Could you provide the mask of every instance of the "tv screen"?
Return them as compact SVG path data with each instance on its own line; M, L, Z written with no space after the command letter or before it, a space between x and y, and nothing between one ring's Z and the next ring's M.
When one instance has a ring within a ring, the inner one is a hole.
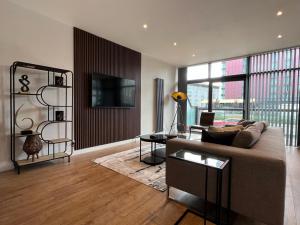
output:
M135 80L126 79L118 77L108 75L100 74L92 74L91 103L92 107L135 107L135 91L136 87Z

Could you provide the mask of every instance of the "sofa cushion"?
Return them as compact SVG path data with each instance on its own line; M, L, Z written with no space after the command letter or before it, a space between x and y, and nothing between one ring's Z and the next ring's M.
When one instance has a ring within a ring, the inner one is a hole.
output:
M234 131L239 131L245 128L241 125L234 125L236 126L220 127L215 127L213 126L208 128L208 131L211 132L219 132Z
M232 145L232 143L235 137L239 131L238 130L234 131L215 132L212 132L204 130L202 132L202 136L201 141L203 142L207 142L224 145L228 145L228 146Z
M262 132L266 131L269 125L270 124L266 121L262 121L260 122L264 123L264 128Z
M260 123L255 123L257 124L250 125L245 129L239 132L235 137L232 143L232 146L236 147L245 148L251 148L259 139L264 128L264 124L259 122Z
M263 122L256 122L251 126L255 126L261 133L264 131L265 127L265 123Z

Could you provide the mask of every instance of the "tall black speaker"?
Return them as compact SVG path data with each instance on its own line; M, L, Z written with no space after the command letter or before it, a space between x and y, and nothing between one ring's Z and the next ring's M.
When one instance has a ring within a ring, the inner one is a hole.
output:
M155 114L156 123L155 132L159 132L163 131L163 123L164 105L164 80L159 78L156 78L155 81L155 108L156 106L155 110L156 116Z

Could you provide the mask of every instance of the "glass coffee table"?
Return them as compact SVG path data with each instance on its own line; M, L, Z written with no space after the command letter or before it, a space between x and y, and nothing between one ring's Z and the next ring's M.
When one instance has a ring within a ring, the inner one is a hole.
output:
M166 157L165 154L165 147L163 147L157 148L157 144L161 144L165 145L168 139L170 139L178 137L178 135L155 134L150 134L148 135L141 135L140 138L140 162L143 162L149 165L158 165L164 162ZM150 156L149 156L142 158L142 141L145 142L150 142L151 144L151 152Z

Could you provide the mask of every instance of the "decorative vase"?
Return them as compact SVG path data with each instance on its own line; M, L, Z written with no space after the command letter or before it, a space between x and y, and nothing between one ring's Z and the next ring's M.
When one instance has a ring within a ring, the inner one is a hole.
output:
M57 111L55 112L56 118L55 117L56 121L63 121L64 119L64 111Z
M57 76L55 76L55 86L63 86L64 85L64 81L63 77Z
M34 161L34 156L36 155L37 159L39 157L38 154L41 149L42 149L43 145L41 139L38 135L29 135L31 136L27 136L25 142L23 146L23 150L27 155L27 161L31 155L32 157L32 161Z

